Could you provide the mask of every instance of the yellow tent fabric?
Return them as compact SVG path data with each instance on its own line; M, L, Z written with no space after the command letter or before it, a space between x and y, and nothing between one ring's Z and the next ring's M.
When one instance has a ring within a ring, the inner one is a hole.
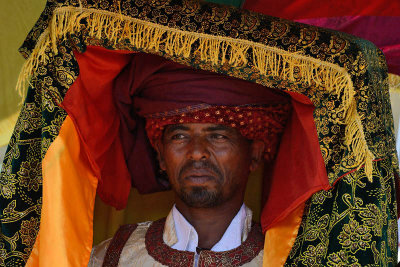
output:
M13 1L9 0L1 2L0 15L0 37L0 89L0 147L7 145L9 141L18 116L22 99L15 91L16 84L21 67L25 60L17 50L23 42L26 36L40 15L45 5L46 0L23 0Z

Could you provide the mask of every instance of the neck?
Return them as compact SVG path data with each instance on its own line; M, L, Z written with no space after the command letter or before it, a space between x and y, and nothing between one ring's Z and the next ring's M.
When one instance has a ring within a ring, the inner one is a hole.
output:
M195 229L198 235L198 247L206 249L210 249L220 240L233 219L243 204L243 198L239 198L228 203L224 203L218 206L210 208L196 208L188 206L178 198L176 198L176 207L186 219Z

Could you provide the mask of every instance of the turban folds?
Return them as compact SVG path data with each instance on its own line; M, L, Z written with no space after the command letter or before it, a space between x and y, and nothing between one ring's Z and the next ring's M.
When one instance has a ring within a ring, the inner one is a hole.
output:
M62 104L72 118L80 118L75 121L94 171L99 178L98 182L97 193L106 203L122 209L126 204L131 185L135 187L142 193L150 193L167 189L168 185L159 170L156 154L145 131L146 118L158 118L179 115L186 109L204 111L208 108L229 107L273 107L290 104L290 113L274 160L264 165L264 184L262 188L264 205L262 216L263 229L267 229L284 217L318 190L330 188L313 118L314 108L313 103L305 96L292 92L283 93L257 84L209 72L192 69L157 56L134 53L116 52L89 46L85 54L75 53L80 69L80 75L67 94ZM95 74L100 70L104 74L100 76Z
M246 137L250 139L260 139L267 142L276 144L278 139L277 133L281 132L289 110L290 97L283 93L258 84L202 70L198 70L176 63L155 55L138 53L134 55L130 64L124 69L116 80L114 87L114 98L121 117L120 136L133 185L142 193L158 191L166 187L158 173L158 165L154 151L146 134L146 118L149 119L148 130L152 138L159 136L163 126L181 121L192 122L190 118L202 117L201 122L210 122L221 123L221 119L229 126L235 125L238 130ZM269 127L258 127L257 120L261 118L264 126L268 123ZM212 111L214 115L209 117L205 121L208 111ZM186 113L190 109L196 110L196 114ZM246 121L240 120L240 116L246 117ZM253 130L248 127L250 124L254 125ZM230 117L235 120L230 124ZM181 118L187 114L186 119ZM269 133L265 136L267 128ZM218 110L221 114L215 114Z

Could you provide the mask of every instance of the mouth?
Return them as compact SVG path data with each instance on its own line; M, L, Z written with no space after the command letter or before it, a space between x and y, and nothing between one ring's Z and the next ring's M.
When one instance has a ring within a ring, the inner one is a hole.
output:
M197 184L198 185L206 183L210 181L214 181L216 180L215 176L211 172L205 171L190 171L183 176L183 180L193 184Z
M214 177L208 176L187 176L186 178L185 176L185 181L187 181L192 184L201 185L199 184L204 184L210 181L215 180Z

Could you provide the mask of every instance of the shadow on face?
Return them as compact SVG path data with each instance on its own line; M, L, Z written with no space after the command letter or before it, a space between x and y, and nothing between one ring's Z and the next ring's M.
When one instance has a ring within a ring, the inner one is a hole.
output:
M161 169L167 173L173 190L182 202L191 207L203 208L214 207L230 201L243 201L244 194L249 173L257 168L262 159L264 148L264 143L259 141L250 141L245 138L235 129L220 124L200 123L193 123L189 124L179 124L167 126L162 137L156 144L156 148L158 155Z

